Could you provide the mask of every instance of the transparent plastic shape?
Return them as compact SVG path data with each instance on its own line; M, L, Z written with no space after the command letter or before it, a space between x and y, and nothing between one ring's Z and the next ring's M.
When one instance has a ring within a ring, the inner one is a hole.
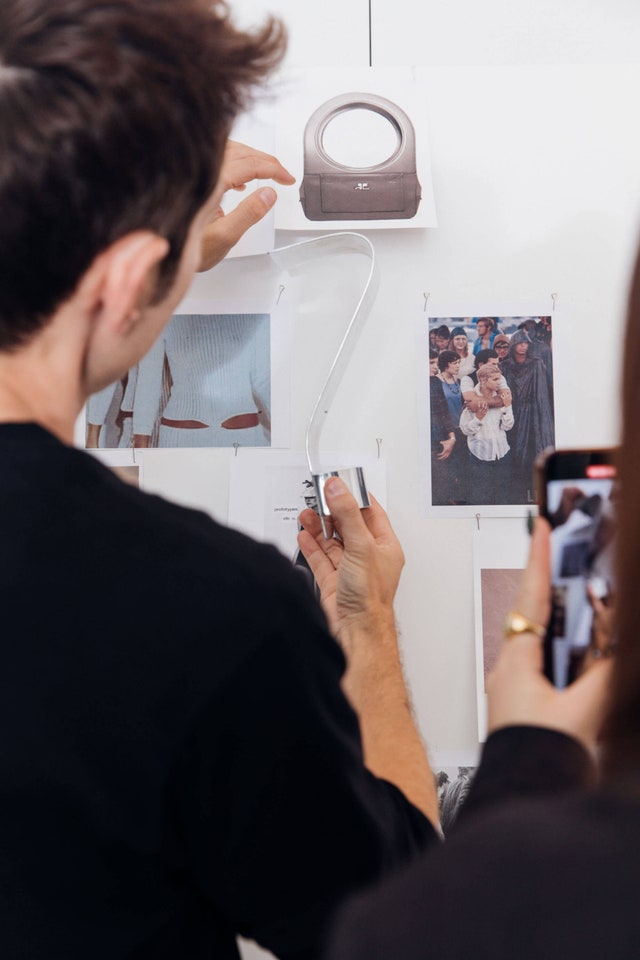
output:
M369 257L370 265L365 285L349 321L310 417L305 435L305 450L308 467L315 486L319 511L326 537L331 535L330 525L326 522L330 515L324 494L324 485L329 476L340 476L355 496L360 506L370 506L362 467L345 466L333 467L323 462L321 455L321 434L343 374L377 294L379 278L374 246L365 236L352 232L339 232L294 243L274 250L271 255L276 262L292 274L298 272L306 262L326 252L333 254L357 252Z

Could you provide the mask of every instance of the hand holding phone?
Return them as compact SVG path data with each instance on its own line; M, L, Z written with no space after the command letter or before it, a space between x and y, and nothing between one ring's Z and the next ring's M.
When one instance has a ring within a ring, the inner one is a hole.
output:
M547 518L552 528L551 541L552 611L545 643L544 656L544 673L558 688L563 689L579 676L591 660L608 654L612 648L611 625L611 604L614 592L613 565L616 482L615 449L608 448L595 450L547 450L536 460L536 495L541 515Z
M517 725L535 726L557 730L578 739L588 748L593 747L600 731L608 696L609 661L602 661L583 675L579 681L562 690L551 688L548 678L543 675L541 640L532 631L514 635L504 642L497 663L487 678L488 730L492 732L502 727ZM527 566L522 575L514 608L536 623L546 623L549 615L550 571L552 530L547 522L539 519L534 526Z

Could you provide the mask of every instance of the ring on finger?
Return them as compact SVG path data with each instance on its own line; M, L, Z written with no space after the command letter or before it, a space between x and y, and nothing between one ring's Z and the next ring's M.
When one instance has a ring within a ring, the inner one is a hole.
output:
M514 636L525 633L532 633L543 639L546 634L546 630L545 626L534 621L515 610L512 610L507 613L503 627L503 634L505 639L509 639Z

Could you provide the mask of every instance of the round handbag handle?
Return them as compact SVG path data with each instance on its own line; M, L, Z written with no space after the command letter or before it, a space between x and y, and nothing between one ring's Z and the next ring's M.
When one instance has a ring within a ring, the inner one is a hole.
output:
M315 173L329 172L339 170L354 172L388 170L386 171L416 172L415 152L415 132L411 121L406 113L398 106L389 100L377 95L365 93L348 93L330 99L317 108L306 123L304 134L304 172ZM326 152L323 145L324 133L328 125L341 114L353 110L367 110L378 114L388 121L398 136L398 146L389 158L379 163L362 167L356 167L339 163Z

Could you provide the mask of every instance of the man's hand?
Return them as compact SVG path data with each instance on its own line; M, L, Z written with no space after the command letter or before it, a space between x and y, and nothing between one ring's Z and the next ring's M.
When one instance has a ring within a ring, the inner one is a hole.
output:
M524 633L505 640L498 661L487 682L489 731L511 725L534 725L558 730L578 739L591 748L597 739L604 715L610 664L601 660L585 671L581 677L563 690L557 690L543 674L543 641L533 633ZM523 575L514 608L535 623L547 624L550 613L550 527L544 519L536 518L528 565Z
M277 196L272 187L262 187L247 197L232 211L225 215L221 207L206 229L203 239L199 272L210 269L222 260L249 228L261 220L275 203ZM272 180L279 184L292 185L296 180L276 158L239 142L228 140L226 147L219 180L224 193L231 189L241 191L246 190L246 184L253 180Z
M306 510L299 516L304 529L298 534L298 542L320 588L322 602L334 635L344 642L352 627L367 629L384 622L384 628L393 627L393 602L404 561L402 548L382 507L372 496L372 505L362 510L339 478L330 478L325 485L325 493L339 537L325 540L318 515L312 510Z
M436 455L436 460L443 461L449 458L454 447L456 441L454 435L446 440L440 441L442 447L442 451Z
M419 734L412 716L398 648L393 609L393 601L404 561L403 551L383 509L372 497L372 506L361 510L340 479L332 477L325 484L325 493L340 540L323 538L319 517L311 510L303 511L300 518L304 528L298 536L299 545L320 587L323 605L334 633L341 643L349 662L342 686L359 716L365 762L372 773L393 783L437 826L438 822L438 804L434 778Z

